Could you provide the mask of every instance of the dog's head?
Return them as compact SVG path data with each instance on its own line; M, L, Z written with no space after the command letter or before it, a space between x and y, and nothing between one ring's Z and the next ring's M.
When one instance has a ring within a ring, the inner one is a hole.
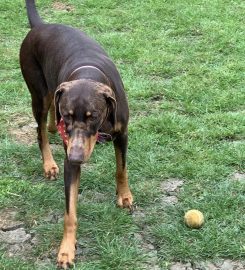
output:
M90 80L78 80L62 83L55 92L55 97L56 121L58 125L63 118L68 136L67 151L67 156L70 162L80 164L86 162L89 158L92 152L97 139L99 129L105 121L109 121L113 128L116 124L116 109L117 105L114 93L111 88L103 84Z

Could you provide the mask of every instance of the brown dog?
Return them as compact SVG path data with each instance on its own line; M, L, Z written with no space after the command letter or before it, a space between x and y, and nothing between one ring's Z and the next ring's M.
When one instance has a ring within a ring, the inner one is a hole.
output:
M33 0L26 0L27 11L30 24L32 29L27 35L22 44L20 52L20 61L22 73L31 94L33 113L38 125L38 140L42 155L44 172L46 177L51 180L56 178L59 170L53 158L50 148L47 133L47 116L49 111L50 115L48 130L52 132L56 131L55 118L56 113L56 123L64 141L64 147L66 155L64 162L64 176L66 203L66 209L64 219L64 233L57 260L60 267L66 268L73 264L75 253L77 221L76 212L77 197L80 177L80 165L89 159L97 140L101 138L101 133L108 134L106 138L110 138L114 143L116 162L117 204L121 207L131 208L133 200L128 184L126 164L127 143L128 139L127 131L128 119L128 106L122 81L115 66L100 45L79 30L61 24L45 24L41 19L38 14Z

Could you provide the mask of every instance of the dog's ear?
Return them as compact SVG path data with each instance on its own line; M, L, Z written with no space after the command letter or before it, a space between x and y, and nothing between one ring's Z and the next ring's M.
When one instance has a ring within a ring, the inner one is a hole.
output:
M61 116L59 108L59 102L62 95L64 91L64 88L62 87L62 83L61 86L60 84L55 92L54 99L55 110L56 124L58 125L61 119Z
M115 95L111 88L106 88L104 89L103 90L103 94L105 98L108 105L109 112L108 119L111 123L114 129L117 122L117 102L115 98Z

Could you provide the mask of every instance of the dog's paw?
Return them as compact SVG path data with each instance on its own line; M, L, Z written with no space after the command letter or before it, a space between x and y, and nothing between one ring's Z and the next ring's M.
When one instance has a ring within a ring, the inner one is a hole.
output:
M62 241L62 244L61 244L57 259L57 266L62 269L66 269L71 267L74 265L75 253L75 244L71 243L67 241Z
M129 190L125 192L118 192L117 197L117 205L122 208L127 208L132 209L133 207L133 197L130 190Z
M49 179L50 180L55 180L57 178L59 171L59 169L56 163L55 162L45 163L43 166L44 170L44 174L45 178Z

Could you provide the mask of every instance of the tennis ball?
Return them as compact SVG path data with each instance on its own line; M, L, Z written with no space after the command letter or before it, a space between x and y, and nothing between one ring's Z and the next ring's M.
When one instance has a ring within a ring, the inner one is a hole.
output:
M204 221L204 217L202 213L198 210L193 209L188 211L187 211L184 217L184 220L187 226L191 228L199 228L203 225Z

